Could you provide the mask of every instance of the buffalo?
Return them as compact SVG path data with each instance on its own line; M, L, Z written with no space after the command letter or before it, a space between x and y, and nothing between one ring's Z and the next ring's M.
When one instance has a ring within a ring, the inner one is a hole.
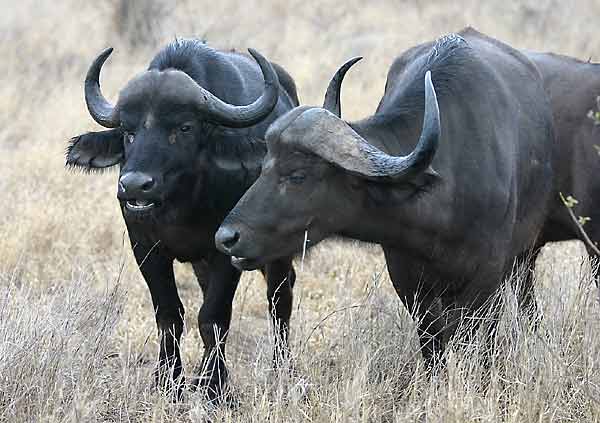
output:
M539 69L522 53L470 28L409 49L396 59L389 70L383 96L374 115L357 122L346 122L328 108L300 106L277 119L265 134L268 149L260 176L225 219L215 237L218 249L232 256L232 263L247 270L314 245L328 236L339 235L382 245L393 286L407 309L418 314L417 328L425 360L433 364L461 320L470 317L489 300L518 261L525 261L541 244L549 227L549 211L555 199L553 157L555 146L552 110ZM519 303L524 307L531 301L531 286L525 286Z
M555 170L556 191L553 197L553 206L549 214L542 242L557 241L569 239L581 239L585 242L588 253L592 256L598 256L598 250L591 240L600 240L600 211L596 207L600 194L600 180L596 176L600 163L597 147L600 140L600 127L588 114L598 109L597 97L600 93L600 65L553 53L526 52L527 56L533 61L541 72L546 90L550 97L553 113L556 138L553 166ZM574 210L580 215L591 219L584 225L589 238L582 233L577 223L572 219L559 195L572 196L579 202Z
M191 262L204 296L198 316L199 331L205 347L196 385L206 386L210 399L220 398L227 375L225 360L225 343L230 325L233 300L241 272L231 265L229 258L215 248L214 235L224 217L258 176L265 151L264 135L267 128L276 118L299 104L294 81L286 71L250 48L251 57L234 52L217 51L198 40L178 39L168 45L153 58L147 70L130 80L120 92L116 105L109 104L101 92L99 82L100 70L113 49L104 50L91 64L85 80L85 99L92 119L109 130L88 133L74 137L68 147L66 161L68 166L92 171L118 165L120 170L117 194L135 258L150 291L160 337L159 363L155 374L158 385L173 388L178 395L182 394L183 380L179 344L184 322L184 308L178 294L173 271L173 261ZM269 308L284 352L292 304L292 291L295 275L290 256L282 256L261 266L266 278Z

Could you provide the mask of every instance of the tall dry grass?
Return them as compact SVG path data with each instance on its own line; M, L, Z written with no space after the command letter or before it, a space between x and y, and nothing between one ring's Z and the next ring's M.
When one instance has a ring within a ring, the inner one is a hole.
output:
M537 331L517 312L513 294L505 291L497 354L489 373L478 359L481 346L453 344L446 367L429 380L423 370L412 321L391 290L379 248L334 240L316 248L299 273L292 327L292 371L274 372L270 367L271 348L264 286L258 273L245 273L236 299L228 352L232 388L237 407L209 408L198 395L190 395L184 404L173 405L151 388L151 373L156 352L156 337L149 295L133 262L115 198L115 174L83 175L63 170L63 152L69 137L96 128L84 109L82 80L90 60L108 44L116 49L103 74L103 90L113 99L125 81L143 69L160 46L178 36L200 36L216 47L242 49L254 47L287 68L296 80L302 103L319 104L330 75L349 57L362 54L366 58L347 78L343 98L344 116L354 119L372 113L382 93L386 71L395 56L410 46L469 25L518 47L561 52L583 58L598 55L597 18L600 4L592 0L569 2L531 0L515 3L497 1L321 1L179 1L174 4L158 1L59 2L23 0L18 3L3 1L0 17L0 196L3 206L0 223L0 421L270 421L508 421L600 421L599 333L598 310L587 264L581 265L582 249L576 243L547 248L536 269L543 316ZM188 328L182 348L188 372L202 352L194 318L202 297L187 266L176 267Z
M542 315L537 325L519 312L514 293L508 288L501 292L496 302L502 313L493 353L484 342L464 343L460 336L450 344L446 366L428 375L418 355L418 345L412 319L383 285L388 281L377 271L367 281L351 280L352 286L362 285L359 293L345 293L349 280L331 281L340 292L331 299L340 302L319 313L311 291L301 289L292 334L293 354L278 372L271 368L271 339L264 323L242 306L253 299L246 281L241 290L230 341L230 364L234 370L231 382L231 405L217 407L208 405L199 394L188 394L184 403L172 404L169 398L152 389L152 358L156 348L134 339L140 332L147 337L153 332L136 327L123 328L128 296L122 281L99 291L89 276L81 273L51 289L40 289L14 275L3 283L0 298L0 421L151 421L302 422L306 421L495 422L591 422L600 420L600 323L600 310L591 281L590 265L580 266L559 264L537 290ZM320 265L330 264L327 249L322 247L315 259ZM193 362L186 353L186 364L189 370ZM190 353L189 335L183 346ZM490 363L482 360L491 354ZM348 260L340 255L333 259Z

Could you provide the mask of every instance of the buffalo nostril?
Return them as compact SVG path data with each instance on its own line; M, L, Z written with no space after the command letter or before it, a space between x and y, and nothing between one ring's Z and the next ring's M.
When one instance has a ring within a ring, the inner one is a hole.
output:
M151 178L145 182L140 186L141 190L147 192L149 191L154 187L155 183L154 179L152 178Z
M132 196L149 193L156 188L156 179L146 173L133 171L135 172L128 172L122 175L119 180L119 192L125 194Z
M226 227L222 227L217 231L216 239L217 243L224 247L225 249L229 250L239 241L240 237L240 233L236 230Z
M227 239L223 241L223 245L228 248L230 248L234 246L238 241L240 237L240 236L239 232L235 231L234 231L230 238Z

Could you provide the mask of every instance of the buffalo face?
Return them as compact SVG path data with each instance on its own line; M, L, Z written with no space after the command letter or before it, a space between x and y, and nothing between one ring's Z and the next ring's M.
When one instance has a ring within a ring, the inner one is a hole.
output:
M184 204L192 199L201 198L211 159L209 143L216 142L214 132L223 132L220 128L244 128L252 126L266 118L276 105L278 97L278 78L271 65L257 52L250 50L263 71L265 86L263 94L252 104L245 106L236 106L225 103L203 88L185 73L175 69L146 71L134 78L121 90L117 104L113 106L102 95L98 81L101 67L112 51L108 49L97 57L89 69L85 83L86 104L91 115L99 124L114 129L81 135L72 140L67 152L67 165L92 170L119 165L118 195L125 217L132 219L160 218L170 220L185 218L182 213L192 214L195 209L194 204Z
M163 218L178 218L174 214L191 209L183 204L188 199L197 198L202 187L208 162L207 147L213 126L208 123L205 117L197 111L193 101L187 94L194 84L184 73L176 71L161 72L147 72L130 82L121 92L117 106L119 110L119 127L111 130L87 134L74 139L68 153L67 164L94 169L120 164L117 195L121 203L124 215L130 219Z
M285 147L270 149L265 159L260 177L245 194L222 224L214 238L218 249L232 256L232 262L236 267L246 270L255 269L274 259L292 255L319 242L328 235L343 227L352 217L353 203L360 201L359 193L349 188L347 175L315 155L306 152L289 150Z

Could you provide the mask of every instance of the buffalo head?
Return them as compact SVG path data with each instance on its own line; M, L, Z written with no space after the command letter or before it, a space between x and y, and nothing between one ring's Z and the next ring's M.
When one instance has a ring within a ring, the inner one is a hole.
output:
M73 138L67 152L67 165L91 170L120 165L118 196L126 216L140 218L174 212L174 205L193 197L203 188L202 168L210 158L202 154L213 131L218 127L226 132L230 128L244 128L252 126L266 118L277 104L279 85L277 74L269 62L257 52L251 49L250 53L259 64L264 78L264 89L262 95L251 104L241 106L228 104L201 86L186 73L175 69L158 70L150 69L133 78L120 92L117 103L113 105L107 101L100 90L99 79L102 66L113 50L108 48L98 56L89 68L85 81L85 98L89 112L95 121L110 130L89 133ZM179 210L194 210L190 207L180 207ZM171 207L161 207L167 204Z
M424 121L418 143L411 153L402 157L388 155L367 142L348 124L339 118L339 87L348 63L338 71L326 95L325 106L331 110L305 106L294 109L274 122L266 134L268 152L263 164L261 175L226 218L215 236L216 245L222 251L232 256L232 261L236 266L246 269L256 268L266 261L299 252L307 245L312 246L329 235L351 233L353 226L360 225L366 209L372 205L368 187L379 184L402 184L408 187L424 175L436 176L430 166L436 151L440 134L439 110L430 72L425 75Z

